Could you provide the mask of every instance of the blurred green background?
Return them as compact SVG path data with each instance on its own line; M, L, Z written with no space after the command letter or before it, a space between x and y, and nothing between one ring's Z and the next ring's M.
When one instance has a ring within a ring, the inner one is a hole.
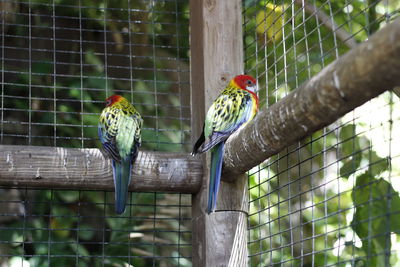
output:
M104 107L105 98L113 94L121 94L130 100L142 115L144 122L142 133L142 150L183 152L188 150L190 134L189 48L188 5L186 1L54 1L1 1L2 45L1 144L56 146L81 148L100 147L97 135L97 126L99 114ZM114 192L57 190L4 189L0 214L0 266L62 266L172 266L191 266L191 196L182 194L146 193L131 193L126 213L118 217L114 212Z
M400 200L398 193L400 186L398 179L400 172L399 164L400 144L396 134L400 130L399 123L400 114L398 97L389 91L345 116L333 124L290 147L249 172L250 203L249 224L249 266L399 266ZM326 66L391 21L399 17L400 5L399 1L292 1L249 1L244 2L244 23L245 65L246 71L257 76L262 89L259 94L265 109L311 78L315 76Z
M0 139L2 144L57 146L83 148L100 146L97 137L97 121L106 97L116 92L129 98L144 118L142 150L190 152L189 6L187 1L118 1L112 0L50 1L1 1L1 66L2 70ZM250 208L249 219L249 266L397 266L399 257L398 234L400 230L399 206L399 140L395 133L400 131L398 97L387 92L329 126L249 171ZM113 212L113 192L15 189L2 188L3 199L0 211L0 265L9 266L44 266L49 265L72 266L191 266L191 225L191 195L132 192L126 214L117 217ZM243 5L243 22L246 72L258 78L262 109L267 108L319 72L326 66L398 16L400 9L399 1L346 0L324 1L270 1L244 0Z

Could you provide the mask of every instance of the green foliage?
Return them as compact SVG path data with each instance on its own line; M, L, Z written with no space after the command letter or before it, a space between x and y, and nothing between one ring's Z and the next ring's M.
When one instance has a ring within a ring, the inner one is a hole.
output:
M364 162L368 164L368 169L370 174L374 176L378 176L382 172L388 169L389 160L379 157L375 151L371 150L371 142L367 138L356 133L356 125L350 124L342 127L340 131L340 135L339 140L340 140L341 156L341 161L343 164L340 170L340 176L344 178L349 178L349 176L359 170L361 165L361 161L364 160Z
M28 136L26 129L4 125L4 145L12 143L72 147L98 147L97 132L98 113L102 110L104 98L113 93L122 94L130 99L144 116L143 149L174 151L189 151L189 115L188 70L188 2L176 4L172 1L108 1L80 0L81 9L67 0L33 0L19 3L19 13L31 13L35 16L15 16L14 20L5 30L15 36L50 36L44 50L53 50L52 32L53 20L46 18L54 13L66 20L56 19L58 28L91 29L82 36L83 47L78 43L79 38L71 31L56 38L75 41L56 41L57 55L36 51L39 41L29 44L26 38L5 37L13 46L25 48L33 54L31 63L4 60L5 80L10 82L4 86L5 106L13 112L4 112L4 121L31 123L32 136L41 136L28 142L27 138L7 137L9 135ZM249 232L250 266L281 266L282 260L293 266L344 266L348 263L358 266L375 266L393 264L396 256L388 254L392 248L391 233L399 234L399 196L388 179L392 173L391 158L378 153L372 139L362 132L359 121L355 120L318 132L297 146L293 146L272 158L249 176L250 199ZM172 201L170 195L134 194L130 202L142 204L129 206L129 215L135 215L135 221L127 215L116 218L113 214L113 193L45 190L37 192L26 198L32 217L5 222L1 231L2 240L13 242L0 248L15 256L8 263L27 261L33 266L122 266L129 263L134 266L148 266L153 264L148 255L171 257L190 254L190 250L168 246L146 247L143 243L171 244L190 242L190 235L171 231L178 228L189 233L190 227L177 220L177 210L163 207ZM293 1L244 0L245 71L259 77L261 104L268 106L278 101L348 50L348 46L327 27ZM333 16L337 25L349 33L356 42L361 42L384 25L387 18L393 19L398 16L400 8L398 1L317 1L307 1L316 5L320 11ZM273 19L265 19L266 24L284 25L280 31L263 24L267 39L257 28L256 16L261 11L265 11L268 3L270 10L279 6ZM112 55L133 55L130 62L112 61ZM107 63L103 52L104 30L108 30ZM163 219L156 225L148 225L154 214ZM130 73L123 75L124 69L112 69L116 66L128 66ZM180 258L180 266L191 266L190 260ZM103 253L116 257L102 260ZM177 259L171 259L170 266L178 265ZM129 261L127 255L141 256ZM30 108L32 112L30 119L26 111ZM78 255L75 259L61 256ZM63 56L63 48L71 53ZM102 247L99 243L116 245ZM36 26L29 31L28 23ZM45 255L42 257L31 257L27 255ZM25 99L29 93L33 101ZM167 12L177 12L177 17ZM47 254L60 256L48 258Z
M340 133L340 139L341 143L340 144L342 155L342 159L343 165L340 169L340 175L345 178L347 178L359 168L361 162L362 154L361 146L361 142L367 143L367 149L369 145L369 141L362 137L357 136L355 130L356 126L352 124L345 126L341 128Z
M142 150L184 151L188 145L190 125L188 104L189 100L188 31L188 3L169 1L124 1L110 0L104 1L82 0L78 3L65 0L35 0L16 2L17 9L8 13L15 14L13 23L7 24L5 42L10 42L22 56L7 54L7 58L17 58L13 60L3 60L4 80L8 82L3 91L5 107L12 110L4 113L4 121L26 123L19 128L11 124L2 124L2 144L39 145L70 147L100 147L97 132L98 116L104 106L104 99L113 93L125 95L144 117ZM24 260L34 266L126 266L174 266L179 260L180 266L192 266L189 259L176 257L189 257L190 249L182 244L190 243L190 228L184 219L190 216L190 208L169 208L170 203L186 204L191 196L144 193L134 193L129 203L133 203L122 217L115 216L113 204L114 197L112 192L103 192L42 190L33 192L27 198L30 207L28 219L9 220L1 231L2 239L12 243L0 247L0 254L16 255L8 259L0 259L0 265ZM187 200L178 203L177 197ZM154 216L160 217L153 223ZM31 132L27 132L29 122ZM53 13L58 17L53 20ZM29 43L27 36L32 37ZM53 33L57 40L53 41Z
M380 139L385 137L368 134L377 129L393 130L381 125L391 122L386 112L373 110L382 114L380 125L366 127L364 122L369 120L360 115L347 118L315 133L309 138L287 149L250 172L249 181L250 196L249 241L250 266L349 266L386 266L398 264L397 253L391 253L394 233L398 234L399 214L399 195L393 188L390 178L396 176L391 165L394 149L385 154L378 150L375 138ZM245 0L244 22L245 66L246 72L257 76L260 84L260 102L268 107L321 71L321 69L349 50L349 46L327 25L299 5L297 1L271 1ZM400 8L398 1L322 1L306 1L316 6L320 12L333 17L333 21L357 42L362 42L386 24L387 20L393 20L398 16ZM269 17L259 12L273 13L274 7L276 12ZM276 24L283 25L280 31L275 30ZM390 99L386 98L386 105L393 106ZM271 37L271 32L278 32L279 36Z
M374 178L371 173L365 172L357 177L355 186L352 192L352 199L356 210L351 225L354 230L362 242L362 247L367 257L364 261L364 266L387 266L386 257L386 253L391 250L391 231L400 235L400 198L398 192L395 191L390 183L381 178L379 179Z

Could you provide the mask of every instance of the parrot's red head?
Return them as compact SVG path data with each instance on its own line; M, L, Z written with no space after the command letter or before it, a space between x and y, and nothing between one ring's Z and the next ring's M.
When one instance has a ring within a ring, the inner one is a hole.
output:
M255 79L252 76L248 75L236 75L233 80L236 85L240 88L254 93L257 92L258 88L257 87L257 83Z
M118 95L113 95L109 97L106 100L106 107L110 106L122 100L123 98L122 96Z
M232 83L236 86L251 93L253 96L256 102L256 106L258 107L258 98L256 94L256 93L258 90L258 86L256 81L252 76L248 75L238 75L233 78Z

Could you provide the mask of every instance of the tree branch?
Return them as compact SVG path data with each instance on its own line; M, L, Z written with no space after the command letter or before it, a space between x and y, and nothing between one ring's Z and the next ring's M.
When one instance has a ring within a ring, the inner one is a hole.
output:
M397 19L376 33L367 41L361 44L357 48L350 51L328 66L315 76L281 100L262 112L241 131L230 138L227 143L224 158L224 180L231 180L227 177L237 177L233 174L244 172L259 164L288 146L322 128L334 122L345 114L385 91L400 85L400 19Z

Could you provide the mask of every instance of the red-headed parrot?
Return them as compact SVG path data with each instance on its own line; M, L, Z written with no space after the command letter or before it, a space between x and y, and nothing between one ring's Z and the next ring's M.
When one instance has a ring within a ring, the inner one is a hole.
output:
M112 95L106 99L106 106L101 113L98 128L98 134L105 153L112 161L113 174L115 190L115 209L117 214L122 214L125 210L128 192L128 187L130 182L132 166L136 159L138 154L138 150L141 144L141 133L142 119L140 115L129 101L123 97L118 95Z
M224 145L229 136L255 117L258 110L258 98L256 94L258 89L256 80L252 77L248 75L238 75L231 80L228 85L217 98L208 110L203 128L203 132L194 146L192 155L205 152L211 149L211 161L207 213L213 212L216 207L216 203L220 182L223 158L224 150Z

